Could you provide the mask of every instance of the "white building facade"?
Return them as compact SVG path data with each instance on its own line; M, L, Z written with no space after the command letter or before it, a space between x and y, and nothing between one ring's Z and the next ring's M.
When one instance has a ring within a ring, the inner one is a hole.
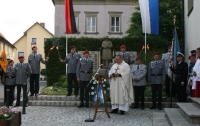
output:
M191 50L196 50L196 48L200 47L200 36L199 34L200 30L200 24L199 26L200 18L200 9L199 4L200 6L200 0L184 0L184 12L185 28L185 53L186 59L189 55Z
M130 18L133 12L135 12L135 7L139 6L138 5L137 0L72 0L74 9L75 17L78 33L72 35L68 35L68 36L79 37L95 37L95 38L108 36L110 37L114 37L114 38L118 37L120 38L126 36L126 33L125 33L128 28L130 24ZM55 36L65 36L65 23L64 4L64 0L53 0L53 2L55 6Z

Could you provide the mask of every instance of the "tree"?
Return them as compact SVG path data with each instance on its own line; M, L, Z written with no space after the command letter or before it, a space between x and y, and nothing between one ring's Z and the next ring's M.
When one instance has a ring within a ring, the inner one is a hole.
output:
M162 41L166 41L170 44L172 40L173 36L174 22L173 23L174 15L176 15L176 25L179 39L181 46L182 44L182 27L181 25L183 21L182 20L182 11L181 7L182 5L181 0L160 0L159 7L159 18L160 16L159 25L160 29L159 30L159 35L147 35L148 38L155 38L160 39L161 43ZM140 11L139 7L135 7L137 11L133 13L130 19L130 26L128 30L125 32L128 34L127 37L144 37L144 33L142 33L142 24Z

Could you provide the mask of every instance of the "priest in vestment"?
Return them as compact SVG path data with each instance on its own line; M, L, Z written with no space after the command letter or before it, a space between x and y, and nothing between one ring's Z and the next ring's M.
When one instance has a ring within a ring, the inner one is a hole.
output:
M196 54L198 59L197 60L194 67L193 66L193 70L194 80L193 79L194 82L192 86L193 91L193 95L191 96L196 97L200 97L200 46L198 49L197 47Z
M122 56L120 55L116 55L115 58L115 62L116 62L112 67L109 72L109 77L111 78L110 83L110 94L112 110L110 113L118 113L118 110L120 110L120 114L123 115L126 110L127 112L129 108L129 104L133 103L133 88L131 76L130 70L130 66L126 63L123 60Z

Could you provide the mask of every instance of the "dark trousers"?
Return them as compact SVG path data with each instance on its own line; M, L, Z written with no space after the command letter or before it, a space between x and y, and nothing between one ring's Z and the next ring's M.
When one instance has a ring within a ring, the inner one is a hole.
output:
M23 88L23 84L17 84L17 100L16 105L20 105L20 98L21 92L21 88ZM28 97L27 90L25 92L26 94L26 102L28 102ZM26 89L27 89L27 85L26 84Z
M170 94L170 79L166 73L166 84L165 82L166 88L166 94L169 98Z
M74 94L77 95L78 95L79 91L79 87L76 76L76 73L69 73L67 74L68 82L68 95L71 95L72 93L72 81L74 84Z
M135 100L135 106L138 107L139 105L139 97L141 102L141 103L140 107L144 107L144 96L145 86L134 86L134 90Z
M11 91L9 92L9 104L12 104L14 100L14 89L15 89L15 85L6 85L6 91L8 89ZM6 98L8 98L6 97ZM7 100L7 99L6 100Z
M89 82L90 81L80 81L80 100L82 103L84 99L87 103L89 100L89 90L87 86Z
M176 84L177 96L178 103L179 102L186 102L187 97L186 92L186 85L182 86L180 84Z
M156 98L158 92L158 107L161 107L162 97L162 84L151 84L152 94L152 98L153 106L157 105L156 104Z
M38 94L39 92L39 78L40 74L31 74L30 79L30 91L31 95Z

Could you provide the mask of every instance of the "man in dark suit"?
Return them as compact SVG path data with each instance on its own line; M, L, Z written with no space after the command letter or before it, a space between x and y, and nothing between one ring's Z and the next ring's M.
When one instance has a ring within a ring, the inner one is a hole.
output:
M78 108L84 107L84 102L83 104L84 99L86 101L85 105L88 109L89 105L89 91L87 86L90 81L92 77L91 75L93 71L93 60L91 59L89 59L89 51L87 50L83 52L84 56L84 57L80 59L79 64L78 62L76 73L77 81L80 81L80 106L79 104Z
M188 65L187 63L183 61L184 56L181 52L177 52L177 60L176 67L173 67L173 64L171 64L172 67L171 68L173 72L175 75L175 81L177 94L177 98L178 102L186 102L187 98L186 91L187 82L188 74Z
M70 48L70 52L72 53L70 53L66 56L65 60L61 59L60 58L60 62L67 64L68 64L67 67L67 77L68 81L67 79L68 83L68 92L67 96L71 96L72 92L72 81L74 84L74 94L77 98L79 91L79 86L77 81L76 74L77 65L79 61L79 59L82 57L77 53L76 52L76 48L75 46L71 46Z

